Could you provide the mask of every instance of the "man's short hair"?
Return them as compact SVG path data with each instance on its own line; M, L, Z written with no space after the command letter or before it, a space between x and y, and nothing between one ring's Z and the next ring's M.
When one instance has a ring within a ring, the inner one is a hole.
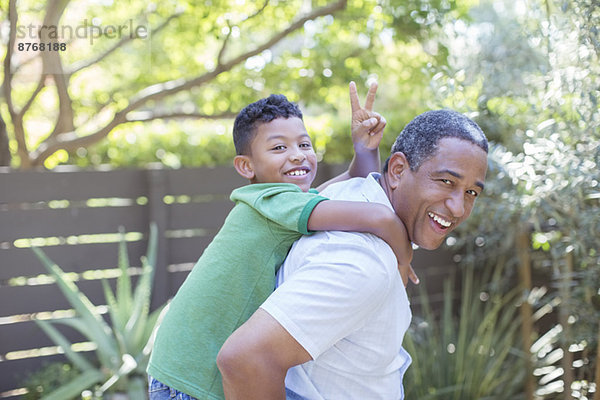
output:
M409 123L398 136L391 149L391 154L402 152L406 157L411 171L416 171L424 161L434 156L437 150L439 140L450 137L463 139L476 145L488 153L488 143L484 133L476 123L462 114L451 110L444 109L430 111L420 114ZM389 157L385 163L383 171L387 172Z
M250 154L250 145L256 134L258 124L271 122L273 119L295 117L303 119L303 116L297 104L289 101L284 95L278 94L274 94L250 104L240 111L235 120L233 130L233 139L237 155Z

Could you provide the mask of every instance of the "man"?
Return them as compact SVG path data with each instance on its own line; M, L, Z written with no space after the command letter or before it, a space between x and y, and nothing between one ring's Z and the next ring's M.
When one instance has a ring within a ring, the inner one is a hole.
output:
M217 361L222 374L225 393L228 399L284 399L287 391L288 399L403 399L402 377L411 360L400 344L410 323L411 313L403 283L395 268L396 262L389 246L371 234L331 231L318 233L295 243L278 275L278 288L252 317L230 336L220 351ZM373 174L366 178L357 178L331 186L323 194L332 199L377 202L392 208L405 224L411 241L425 249L437 249L449 233L469 216L477 196L482 192L487 168L487 141L481 129L467 117L449 110L425 112L409 123L398 137L381 175Z

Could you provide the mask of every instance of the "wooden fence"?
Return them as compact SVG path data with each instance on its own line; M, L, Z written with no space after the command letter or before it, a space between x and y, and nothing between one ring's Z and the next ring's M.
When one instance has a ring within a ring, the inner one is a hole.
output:
M118 230L121 225L127 233L129 255L132 265L139 265L139 257L145 253L150 222L156 223L159 233L157 267L152 301L154 308L172 297L206 246L218 230L233 205L229 200L231 190L246 183L229 167L172 170L152 168L141 170L80 171L65 169L51 171L13 171L0 168L0 399L16 399L23 391L20 387L25 377L47 363L65 360L53 343L34 322L35 318L46 319L61 317L70 306L56 285L47 279L44 268L33 254L32 245L41 247L49 257L66 271L76 273L79 288L97 305L105 304L101 283L102 271L116 269L117 263ZM416 251L413 266L428 265L419 272L421 278L446 273L452 262L448 254ZM343 166L320 165L317 183L325 180L344 170ZM65 334L71 341L83 340L77 333L65 330Z

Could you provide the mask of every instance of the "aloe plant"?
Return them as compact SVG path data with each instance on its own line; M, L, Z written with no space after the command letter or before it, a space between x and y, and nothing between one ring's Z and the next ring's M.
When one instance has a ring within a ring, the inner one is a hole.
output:
M107 323L94 305L77 287L71 280L67 279L64 271L47 257L40 248L32 249L48 271L55 279L58 286L76 312L76 317L50 321L36 320L36 322L55 343L63 349L65 355L81 373L68 384L44 396L42 400L62 400L79 396L84 389L96 388L101 394L111 388L126 389L131 400L145 398L146 386L146 370L153 339L153 331L164 306L150 313L151 292L156 260L157 234L156 226L152 224L150 228L149 242L146 256L141 258L142 264L142 273L134 289L128 271L130 267L124 232L120 229L121 236L119 242L118 265L121 272L117 279L116 292L112 291L105 278L102 282L111 323ZM97 345L96 351L97 362L93 363L72 349L72 343L53 325L62 324L72 327Z

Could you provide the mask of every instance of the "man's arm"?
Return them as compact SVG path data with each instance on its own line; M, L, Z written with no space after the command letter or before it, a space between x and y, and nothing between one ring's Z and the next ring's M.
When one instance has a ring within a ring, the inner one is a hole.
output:
M258 309L251 318L233 333L224 344L217 357L217 364L222 376L225 395L228 400L285 400L285 386L284 381L287 370L291 367L311 360L310 355L275 319L262 309Z
M376 172L380 170L380 165L379 144L382 138L384 129L386 125L386 120L380 115L372 110L377 89L377 83L371 84L367 96L364 108L360 106L360 102L358 96L355 82L350 82L349 88L352 116L351 127L354 150L354 156L347 171L329 180L318 187L319 192L325 189L328 185L354 177L365 177L371 172Z

